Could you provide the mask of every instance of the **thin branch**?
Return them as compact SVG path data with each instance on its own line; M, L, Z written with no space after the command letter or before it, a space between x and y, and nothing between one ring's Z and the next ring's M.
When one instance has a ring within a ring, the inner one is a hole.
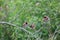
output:
M0 22L0 24L5 24L13 26L18 27L22 30L32 35L32 33L23 28L11 23L7 22Z

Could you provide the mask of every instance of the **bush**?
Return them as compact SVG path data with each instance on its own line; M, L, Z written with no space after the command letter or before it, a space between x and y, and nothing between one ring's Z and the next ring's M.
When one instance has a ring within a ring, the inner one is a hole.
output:
M0 40L60 40L60 0L1 0L0 3Z

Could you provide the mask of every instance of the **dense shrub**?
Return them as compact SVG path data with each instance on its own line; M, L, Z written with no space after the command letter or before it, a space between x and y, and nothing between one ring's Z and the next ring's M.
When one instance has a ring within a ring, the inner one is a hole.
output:
M60 40L60 0L0 0L0 40Z

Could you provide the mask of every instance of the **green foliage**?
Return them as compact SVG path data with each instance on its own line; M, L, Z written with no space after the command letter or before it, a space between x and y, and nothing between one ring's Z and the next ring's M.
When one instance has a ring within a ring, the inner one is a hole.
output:
M60 0L0 0L0 40L60 40ZM25 27L23 27L24 22L27 22L29 24ZM36 27L34 29L30 27L33 23L34 25L32 26ZM47 20L43 17L47 16L49 18ZM44 21L45 20L47 21Z

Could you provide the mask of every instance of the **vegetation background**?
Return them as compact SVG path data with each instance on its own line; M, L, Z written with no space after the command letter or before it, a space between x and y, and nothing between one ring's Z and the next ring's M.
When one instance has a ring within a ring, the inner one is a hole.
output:
M60 40L60 0L0 0L0 40Z

